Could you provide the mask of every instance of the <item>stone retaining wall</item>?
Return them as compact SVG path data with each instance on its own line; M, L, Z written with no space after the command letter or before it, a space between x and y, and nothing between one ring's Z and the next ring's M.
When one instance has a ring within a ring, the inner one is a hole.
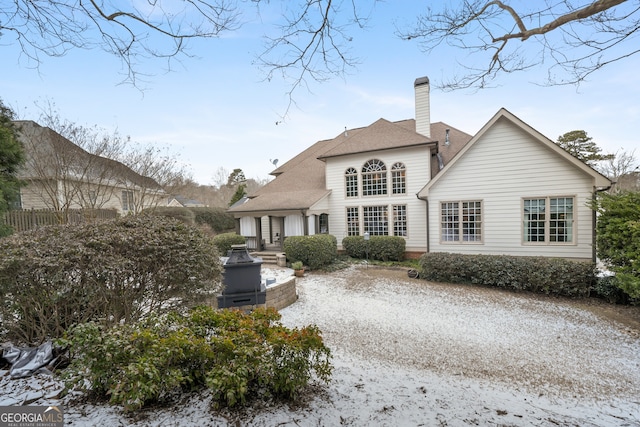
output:
M294 275L291 278L285 281L271 285L266 288L266 297L265 304L254 305L250 305L239 307L234 307L241 310L250 311L258 307L274 308L278 311L296 302L298 298L295 283L296 281ZM212 298L207 300L207 304L217 308L217 298Z
M280 310L294 303L297 299L297 295L295 283L295 277L292 277L288 280L283 282L268 286L266 290L266 306L269 308L275 308L276 310Z

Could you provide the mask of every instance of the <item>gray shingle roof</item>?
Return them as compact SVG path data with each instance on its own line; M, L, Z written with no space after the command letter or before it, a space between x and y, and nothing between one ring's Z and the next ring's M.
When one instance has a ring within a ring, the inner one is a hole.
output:
M432 139L415 132L415 120L411 119L393 122L384 119L380 119L366 127L351 129L342 132L333 139L319 141L300 153L272 172L276 178L249 196L249 200L242 204L228 209L232 213L257 213L261 212L308 209L331 192L326 187L325 164L324 159L345 155L423 145L432 145L436 147L438 140L443 147L446 129L450 129L449 136L450 143L444 150L443 157L449 160L472 137L467 134L440 122L431 124Z

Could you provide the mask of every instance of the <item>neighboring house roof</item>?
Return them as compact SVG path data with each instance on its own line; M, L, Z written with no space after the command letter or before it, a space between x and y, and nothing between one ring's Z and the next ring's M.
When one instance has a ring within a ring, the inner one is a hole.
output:
M416 132L416 123L414 119L391 122L384 119L380 119L366 127L345 130L332 139L319 141L294 157L271 173L276 178L250 196L246 202L229 208L230 213L244 213L309 209L331 193L326 187L325 160L333 157L415 146L432 146L435 150L439 140L441 146L445 139L446 129L451 129L449 137L451 144L445 151L447 158L451 156L450 152L463 146L472 137L441 122L431 124L432 139Z
M55 178L61 175L60 171L54 170L59 166L55 160L63 152L67 162L76 164L83 168L89 165L95 165L93 172L98 176L100 171L109 170L111 176L124 180L141 187L152 189L161 189L160 185L153 179L139 174L120 162L107 158L95 155L88 152L61 135L49 128L40 125L33 121L15 121L18 131L18 136L24 147L27 160L18 175L23 179L32 179ZM34 169L34 164L38 165L39 171ZM29 161L30 158L37 162Z
M458 151L454 154L452 158L436 176L428 182L418 194L419 198L426 198L430 188L437 184L440 179L447 174L450 169L454 167L457 161L482 138L485 133L499 120L507 120L531 136L535 142L536 141L560 156L576 168L593 177L595 186L601 188L607 188L611 185L611 181L606 177L568 152L504 108L501 108L483 127L475 136Z
M190 199L186 197L178 195L177 195L173 197L175 201L177 201L181 206L186 207L204 207L207 205L202 202L198 200L194 199Z

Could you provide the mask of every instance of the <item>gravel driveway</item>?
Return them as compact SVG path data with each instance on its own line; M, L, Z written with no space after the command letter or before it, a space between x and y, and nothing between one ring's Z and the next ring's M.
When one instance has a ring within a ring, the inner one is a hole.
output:
M640 341L636 330L593 313L566 299L512 293L494 289L433 283L408 278L405 271L371 268L354 268L330 274L309 274L297 282L299 301L282 311L284 323L289 326L316 323L322 331L326 342L336 353L337 381L331 386L335 395L326 397L337 411L345 414L336 420L344 424L364 425L368 422L394 426L394 421L403 420L413 425L640 425ZM393 386L405 391L394 395Z
M35 392L44 396L37 401L38 405L63 405L66 424L76 426L176 426L187 427L220 426L394 426L491 426L598 427L640 426L640 307L626 308L475 287L432 283L407 277L406 271L371 268L350 268L329 274L310 273L296 281L300 300L281 311L283 324L291 327L315 324L321 328L326 343L333 351L335 368L330 385L313 387L296 406L258 402L242 410L220 411L212 409L210 394L206 392L183 396L173 407L152 407L129 418L118 407L88 402L71 405L47 394L62 387L59 382L47 376L36 376L22 380L9 380L7 376L0 376L0 401L14 398L23 401Z

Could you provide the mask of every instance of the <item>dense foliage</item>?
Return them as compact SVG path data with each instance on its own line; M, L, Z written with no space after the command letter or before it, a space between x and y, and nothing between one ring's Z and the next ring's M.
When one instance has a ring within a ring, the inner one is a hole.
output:
M245 237L235 233L225 233L217 235L213 238L213 242L217 248L220 254L224 256L231 250L232 245L245 244L246 242Z
M595 266L590 263L553 258L537 257L521 257L498 255L470 255L443 253L425 253L420 260L420 278L442 282L476 284L516 290L522 290L550 294L569 296L588 296L595 281Z
M220 233L235 229L235 218L223 208L215 207L156 207L152 209L149 209L149 213L156 215L171 217L182 221L190 225L195 224L208 226L215 234Z
M330 264L337 258L337 240L334 235L322 234L306 236L292 236L286 237L283 245L283 249L287 256L287 259L292 262L300 261L311 269L317 269Z
M597 233L597 252L599 257L615 274L615 283L632 298L640 300L640 192L624 192L619 194L600 194L598 199L596 208L598 212Z
M16 234L0 240L0 292L4 298L0 310L0 316L3 320L2 327L12 340L28 343L38 343L46 339L62 336L63 332L73 325L99 319L110 324L136 321L150 312L161 312L179 306L189 305L216 291L220 285L221 267L218 253L211 240L195 228L169 218L149 216L129 216L121 219L80 226L53 226Z
M159 206L143 210L143 214L162 216L175 219L180 221L188 225L195 225L195 215L189 208L179 207L169 207Z
M195 217L195 223L201 225L206 224L216 233L226 232L235 228L236 223L233 215L227 212L226 209L218 207L193 207L188 209L194 213Z
M366 241L363 236L347 236L342 241L342 245L347 255L354 258L363 259L367 257L372 260L389 261L403 261L406 247L406 242L404 238L397 236L371 236L369 241Z
M7 235L11 233L11 229L4 224L3 218L4 214L9 208L11 204L18 197L20 182L17 177L17 173L19 169L25 161L25 157L23 148L17 137L17 130L12 121L14 113L0 101L0 237Z
M227 406L242 404L252 397L265 398L273 397L294 398L315 376L323 381L329 381L332 369L330 350L324 345L317 326L310 326L300 329L287 329L279 323L280 315L273 309L258 309L249 314L234 310L215 310L208 307L197 307L185 315L174 312L133 325L121 325L108 329L92 323L77 326L61 344L70 348L72 361L66 372L68 386L87 390L101 397L108 397L111 403L122 404L127 411L136 410L150 403L168 401L179 392L209 387L216 401Z

